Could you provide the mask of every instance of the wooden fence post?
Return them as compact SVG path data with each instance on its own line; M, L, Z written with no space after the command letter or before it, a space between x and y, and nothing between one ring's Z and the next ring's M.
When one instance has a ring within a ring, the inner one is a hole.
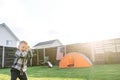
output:
M4 57L5 59L5 47L3 45L2 57L2 68L4 68L4 64L5 60Z
M95 56L94 45L92 41L91 46L91 55L93 63L95 62Z
M46 51L45 53L45 48L43 48L43 54L44 54L43 58L45 61L45 57Z
M64 52L66 56L66 45L64 45Z
M36 49L37 51L37 65L41 64L40 63L39 57L39 53L38 49Z
M32 58L30 58L30 66L32 66ZM31 49L30 52L30 53L33 58L33 53Z

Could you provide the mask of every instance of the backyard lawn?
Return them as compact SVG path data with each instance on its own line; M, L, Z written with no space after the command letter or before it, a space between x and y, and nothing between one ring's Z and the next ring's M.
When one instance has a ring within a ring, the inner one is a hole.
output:
M28 67L28 71L27 72L29 80L120 80L120 64L113 64L111 65L96 65L89 68L74 68L60 69L56 66L52 67L54 68L49 68L46 66L42 66ZM0 69L0 80L10 80L10 69L8 68L6 69Z

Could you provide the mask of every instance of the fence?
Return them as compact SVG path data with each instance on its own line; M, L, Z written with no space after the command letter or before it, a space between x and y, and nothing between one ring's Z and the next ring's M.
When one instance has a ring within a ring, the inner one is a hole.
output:
M14 47L10 47L0 46L0 68L11 67L12 63L13 63L15 51L18 49ZM28 65L29 65L33 64L29 61L31 60L28 60Z
M63 51L64 55L70 52L79 52L84 54L95 64L109 64L120 63L120 38L116 39L114 39L101 41L97 42L85 43L72 44L63 46ZM57 60L56 59L57 47L53 47L51 48L37 49L33 49L32 52L33 52L33 56L32 61L31 60L33 66L40 65L44 65L40 63L42 62L42 60L43 62L46 56L49 57L49 61L54 65L58 65L59 61ZM10 67L12 63L14 58L14 54L16 50L16 48L10 47L8 47L0 46L0 67L4 68L5 67ZM29 60L28 63L29 66L31 64Z
M95 60L95 64L103 64L116 63L120 63L120 38L116 39L107 40L96 42L93 43L94 51Z
M33 65L32 63L33 67L35 65L43 65L42 62L43 62L45 57L48 57L50 62L52 62L53 66L54 65L58 63L56 59L56 57L57 47L55 47L51 48L39 49L35 49L32 51L34 56L32 59L32 61Z
M10 67L13 62L14 56L14 54L16 50L16 48L12 47L10 47L0 46L0 67L2 68L6 67Z
M73 44L67 45L64 46L64 56L66 53L73 52L79 52L85 54L93 63L94 64L109 64L120 63L120 38L116 39L113 39L101 41L96 42L84 43ZM41 65L40 62L40 61L44 61L44 57L47 56L49 56L49 60L54 64L58 64L60 62L56 60L57 47L55 47L53 48L37 49L35 49L33 50L34 54L33 61L33 65Z
M33 65L42 65L41 62L42 61L44 61L44 59L46 56L49 57L49 61L54 65L58 65L59 61L60 60L56 60L57 47L52 47L52 48L38 49L33 49L33 55L34 53L33 61ZM91 51L91 49L90 44L86 43L82 43L84 44L74 44L63 46L63 51L64 55L71 52L79 52L83 53L92 60Z

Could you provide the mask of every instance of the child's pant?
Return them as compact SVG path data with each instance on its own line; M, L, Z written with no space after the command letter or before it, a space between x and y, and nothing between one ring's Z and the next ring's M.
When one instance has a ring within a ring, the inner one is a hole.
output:
M18 77L20 80L28 80L27 77L26 73L24 72L23 71L22 76L19 70L12 68L11 69L11 80L17 80Z

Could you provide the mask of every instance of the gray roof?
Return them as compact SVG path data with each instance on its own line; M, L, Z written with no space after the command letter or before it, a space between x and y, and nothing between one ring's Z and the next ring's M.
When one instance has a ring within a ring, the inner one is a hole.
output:
M16 37L16 36L5 23L1 23L3 24L0 24L1 26L5 27L8 32L18 41L20 40Z
M43 42L37 43L39 44L34 45L34 47L44 45L51 44L55 42L56 41L58 41L62 46L62 44L59 40L55 39L56 40L51 40Z

